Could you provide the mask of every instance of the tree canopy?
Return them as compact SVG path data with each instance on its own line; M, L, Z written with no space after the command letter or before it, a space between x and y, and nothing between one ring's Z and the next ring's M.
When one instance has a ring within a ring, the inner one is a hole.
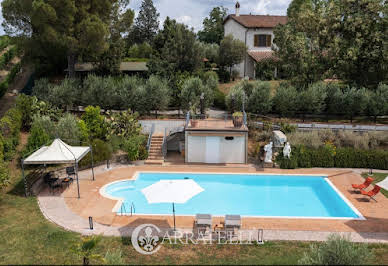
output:
M217 7L213 8L209 15L209 17L206 17L203 22L203 30L198 32L198 37L200 41L208 43L213 43L220 44L220 43L224 36L224 28L223 24L224 18L227 14L227 10L225 7L219 6L221 7Z
M140 9L139 14L135 21L131 34L129 35L131 39L129 41L132 43L137 43L139 44L145 42L151 44L156 36L159 29L159 14L156 9L154 5L152 0L143 0Z
M185 25L177 22L167 17L164 23L163 29L159 32L154 41L154 53L148 64L151 73L164 76L165 77L170 77L176 72L187 72L191 73L198 69L201 65L202 61L201 55L198 44L196 40L196 34Z
M387 5L386 1L376 0L365 0L361 1L345 0L293 0L288 9L288 24L278 26L275 30L275 36L276 54L282 63L287 74L295 85L305 87L309 84L327 78L337 77L352 85L376 88L379 83L388 79L388 66L388 30Z
M106 0L98 1L54 0L4 0L2 3L2 9L4 20L3 25L7 34L20 36L25 50L29 51L32 56L46 52L45 46L54 47L54 53L58 50L62 51L67 57L69 75L74 77L74 67L78 58L84 56L96 57L101 55L109 49L108 37L111 35L109 29L112 24L112 17L117 18L118 10L120 8L120 14L124 14L120 22L124 22L131 17L130 13L126 12L126 8L129 3L127 0L120 0L110 1ZM45 55L49 61L50 55Z
M232 68L235 64L238 64L242 62L246 53L247 49L247 48L243 42L239 40L235 39L234 39L232 35L227 35L221 42L219 50L219 65L223 67L228 67Z

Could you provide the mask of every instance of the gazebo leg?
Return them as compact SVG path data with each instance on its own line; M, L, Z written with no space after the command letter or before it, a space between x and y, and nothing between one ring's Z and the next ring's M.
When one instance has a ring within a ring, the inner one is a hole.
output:
M78 169L78 165L79 164L75 163L75 169L76 175L77 185L78 199L80 199L80 193L79 182Z
M24 183L25 193L25 197L28 197L28 193L27 189L28 191L27 182L25 177L24 166L24 161L22 158L21 162L22 170L22 175Z
M92 145L91 147L90 145L91 153L92 167L92 173L93 181L95 181L94 168L93 152L93 150Z

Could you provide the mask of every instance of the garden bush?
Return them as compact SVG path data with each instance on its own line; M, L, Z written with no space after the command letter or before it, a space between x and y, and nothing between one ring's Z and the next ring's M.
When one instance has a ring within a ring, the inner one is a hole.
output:
M305 253L303 257L299 262L300 265L367 265L373 262L374 255L368 248L367 244L353 243L347 238L332 234L326 242L318 244L314 244L310 246L310 251Z
M22 123L22 115L19 109L15 108L10 108L6 113L0 120L0 135L2 135L3 149L3 155L5 160L10 160L12 159L19 141L20 132Z
M278 65L277 61L271 58L269 58L261 61L256 64L256 79L262 80L265 81L270 80L274 80L275 78L275 70Z
M230 71L228 71L222 68L220 68L217 73L218 73L219 78L220 82L225 83L229 83L231 79L231 75Z
M104 116L101 115L101 111L100 107L89 106L85 108L85 112L82 116L82 120L85 122L88 132L89 137L93 139L106 139L108 131L108 126L105 120Z
M9 175L9 169L7 163L3 162L5 161L0 160L0 190L7 186L9 183L10 178Z
M12 68L10 72L0 84L0 99L5 94L8 89L10 83L12 83L15 78L16 74L20 71L21 65L21 63L19 63L12 67Z
M292 86L287 85L282 83L276 91L276 93L272 99L273 103L274 111L281 116L292 115L297 111L298 107L297 103L298 99L298 93L296 89Z
M226 101L226 96L223 92L218 89L214 91L214 99L213 106L217 108L222 109L222 110L226 108L225 99Z
M111 159L113 151L111 145L108 144L110 143L105 142L102 140L98 139L94 139L91 144L93 151L93 161L95 164L101 162ZM88 153L80 162L80 167L90 167L92 162L91 157L91 153ZM84 143L84 145L88 145L88 143Z
M315 148L309 148L303 145L292 146L291 161L282 157L281 153L277 156L276 161L279 164L280 168L288 169L293 168L304 168L317 167L330 168L334 167L341 168L371 168L375 169L388 170L388 151L380 150L365 150L350 148L336 148L332 143L327 143L325 146L314 149Z
M35 151L36 150L45 145L49 145L52 139L47 133L44 128L41 127L37 125L31 128L30 135L29 135L26 147L23 152L23 157L25 157L29 155Z
M124 144L124 151L128 153L128 159L131 161L143 160L147 158L148 154L146 147L147 137L143 135L134 135L126 140Z
M316 148L324 146L327 142L331 142L338 148L343 148L348 147L358 149L365 149L363 150L372 149L384 149L386 144L388 143L388 135L384 132L356 132L344 130L336 131L328 129L324 130L308 131L309 132L301 131L297 131L287 134L288 139L290 143L296 146L299 145L304 145L309 148Z
M0 57L0 69L4 69L9 62L14 58L17 52L17 50L16 46L13 46L5 53Z

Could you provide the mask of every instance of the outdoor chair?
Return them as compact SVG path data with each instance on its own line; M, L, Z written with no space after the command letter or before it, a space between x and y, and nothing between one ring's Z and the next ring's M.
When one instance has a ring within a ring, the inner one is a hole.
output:
M75 176L75 168L73 167L66 167L66 173L69 179L70 178L72 177L70 176Z
M234 235L236 234L236 230L239 230L241 227L241 216L239 215L225 215L225 229L227 234L229 233L227 232L232 232L232 235Z
M201 233L205 234L204 235L208 234L211 230L212 224L212 215L208 214L197 214L195 218L195 223L196 227L198 230L198 234Z
M363 184L352 184L353 189L359 190L363 190L370 186L374 180L373 178L369 177L368 177Z
M377 202L377 199L376 201L375 197L380 191L381 189L378 185L374 185L376 186L372 190L368 192L364 190L361 190L361 194L367 196L368 196L372 199Z

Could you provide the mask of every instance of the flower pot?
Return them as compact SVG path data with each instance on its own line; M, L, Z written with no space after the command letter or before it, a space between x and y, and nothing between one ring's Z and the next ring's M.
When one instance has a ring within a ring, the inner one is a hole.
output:
M233 117L233 121L234 127L238 128L242 127L243 123L243 117Z

